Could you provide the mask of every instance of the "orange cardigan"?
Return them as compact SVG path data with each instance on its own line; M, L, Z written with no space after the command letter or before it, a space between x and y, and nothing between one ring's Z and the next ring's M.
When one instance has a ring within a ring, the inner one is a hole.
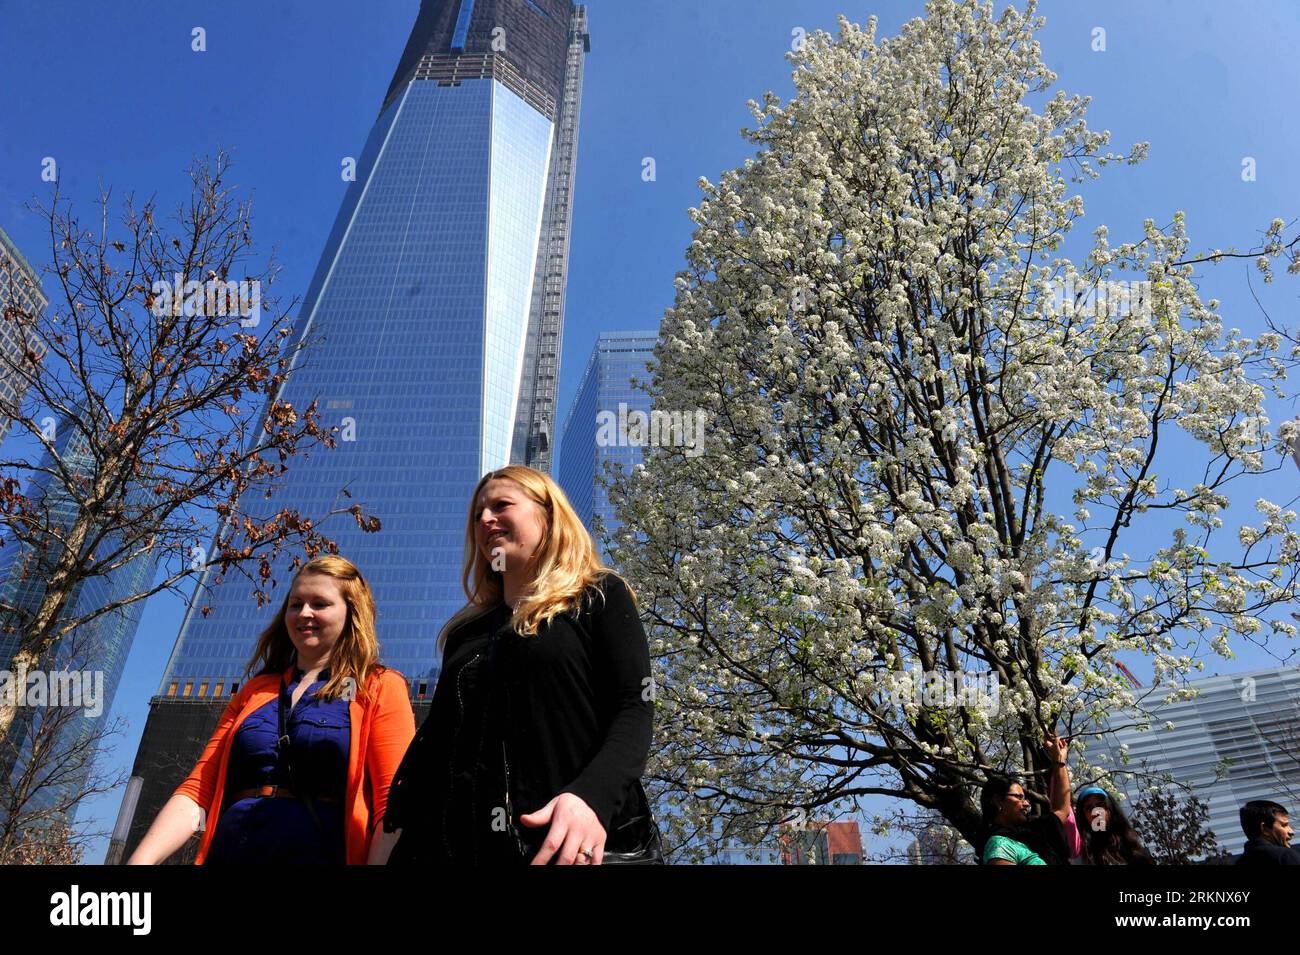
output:
M351 727L345 810L346 863L365 865L374 830L383 820L390 783L416 731L406 678L393 669L376 670L368 680L366 700L348 702ZM247 716L278 695L281 677L267 674L253 678L230 701L195 768L175 793L189 797L206 811L206 823L195 864L203 863L215 832L224 797L227 767L234 735ZM284 676L291 681L293 670L291 666Z

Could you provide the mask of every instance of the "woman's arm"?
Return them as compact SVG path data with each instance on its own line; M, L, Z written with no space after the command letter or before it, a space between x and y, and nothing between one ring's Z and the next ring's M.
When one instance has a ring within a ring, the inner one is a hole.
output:
M127 861L127 865L159 865L187 843L192 835L203 827L204 811L195 801L186 795L175 794L165 805L136 849Z
M386 865L393 849L397 842L401 838L402 830L398 829L390 833L383 830L382 825L374 831L371 841L367 861L367 865Z
M630 592L620 578L610 575L604 581L605 600L597 599L590 615L596 678L604 684L600 691L613 693L614 709L599 750L577 778L560 792L576 795L594 811L602 827L608 831L611 820L621 807L629 785L643 774L653 734L653 687L647 639Z
M393 778L415 734L414 718L405 678L395 670L386 670L377 682L377 697L365 757L371 797L370 844L367 859L368 864L385 864L401 832L385 833L383 827L389 789Z
M1046 737L1044 744L1053 767L1051 772L1049 786L1049 796L1052 812L1067 826L1070 822L1072 814L1070 780L1067 761L1068 742L1053 734Z
M129 860L127 864L160 864L186 843L192 834L206 826L206 807L212 804L221 770L221 750L247 698L247 685L226 707L196 766L164 807Z
M601 864L611 821L621 807L631 783L642 775L652 738L653 692L648 645L631 593L620 579L610 574L600 584L605 597L597 599L587 616L597 693L613 700L612 715L602 730L600 748L578 776L540 809L520 816L521 823L531 827L550 826L542 845L531 864Z

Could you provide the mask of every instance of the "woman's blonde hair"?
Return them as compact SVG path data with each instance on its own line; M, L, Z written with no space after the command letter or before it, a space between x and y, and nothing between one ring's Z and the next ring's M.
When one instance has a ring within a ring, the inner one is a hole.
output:
M294 585L303 575L314 574L328 576L337 581L340 592L348 608L347 621L329 657L330 680L316 693L320 699L338 699L350 691L349 698L365 698L367 679L378 668L379 648L375 624L375 603L370 586L354 564L339 555L323 555L310 560L294 575ZM295 662L296 652L284 619L292 589L292 583L275 619L260 635L252 658L245 672L250 673L261 664L256 675L279 674Z
M448 635L461 625L482 616L504 603L503 576L478 549L475 532L478 496L490 480L512 480L544 513L542 541L536 552L535 576L514 607L511 624L518 634L534 637L543 624L562 613L580 610L583 602L599 591L597 584L604 575L615 573L600 562L593 540L560 487L547 474L525 466L512 465L484 474L471 495L466 528L462 586L469 602L447 621L438 638L438 651L444 649Z

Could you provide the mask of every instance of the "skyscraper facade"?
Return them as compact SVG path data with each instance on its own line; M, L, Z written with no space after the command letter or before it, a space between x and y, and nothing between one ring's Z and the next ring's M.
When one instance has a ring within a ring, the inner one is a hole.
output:
M653 331L601 332L584 372L563 429L557 480L580 517L604 550L604 540L618 527L604 482L607 463L628 471L641 460L642 447L628 439L627 429L620 429L617 424L635 413L651 415L652 398L634 383L650 381L649 364L658 335ZM602 421L615 427L601 427Z
M375 591L383 662L407 675L416 698L429 694L438 672L434 646L440 626L465 602L460 579L469 496L482 473L516 461L549 471L584 57L589 48L585 8L564 0L424 0L303 303L299 334L313 343L292 369L280 397L301 409L317 399L324 424L338 427L338 447L294 462L272 501L246 500L249 513L287 505L313 517L357 504L383 522L380 533L365 533L344 513L318 525L363 572ZM195 593L154 704L134 772L145 777L133 837L164 793L150 777L178 760L150 750L196 751L193 739L173 738L161 724L170 720L192 737L208 703L237 690L256 637L275 611L255 606L249 586L232 579L214 587L206 579ZM287 557L275 569L276 580L287 580Z

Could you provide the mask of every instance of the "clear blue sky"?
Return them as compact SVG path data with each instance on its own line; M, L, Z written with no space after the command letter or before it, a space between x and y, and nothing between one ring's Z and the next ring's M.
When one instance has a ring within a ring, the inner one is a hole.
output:
M86 212L101 183L173 204L187 191L183 171L193 155L229 148L237 163L234 179L255 198L255 237L263 248L275 247L288 295L304 291L345 189L339 173L342 157L358 155L417 12L417 0L246 0L115 3L0 1L0 223L38 269L50 260L39 222L23 205L51 190L40 178L42 158L56 158L63 192ZM591 0L589 10L592 47L586 70L559 413L562 421L599 330L654 328L672 297L672 282L691 232L685 210L699 201L696 179L739 165L750 150L737 131L752 121L744 103L768 90L789 94L789 67L783 58L795 27L833 29L837 12L860 22L875 12L883 35L922 12L922 3L809 0ZM1290 0L1231 5L1209 0L1100 0L1087 4L1046 0L1042 52L1065 90L1093 96L1090 126L1112 130L1114 149L1150 139L1151 159L1138 168L1115 168L1088 190L1084 232L1105 221L1115 245L1135 234L1146 215L1164 221L1183 208L1192 237L1202 246L1248 245L1273 216L1300 216L1296 172L1300 127L1294 121L1300 17ZM183 606L175 598L159 597L147 607L113 710L131 724L113 759L129 770L147 712L178 630ZM1226 324L1257 332L1263 320L1247 292L1243 265L1206 272L1206 295L1222 298ZM1261 296L1275 318L1294 325L1298 283L1283 276ZM1253 486L1250 495L1290 502L1300 481L1292 470ZM110 829L121 799L118 792L87 805L82 815ZM191 51L191 29L206 28L207 53ZM1257 181L1241 182L1241 159L1256 158ZM642 158L656 159L657 182L641 181ZM1241 669L1270 665L1268 656L1243 653ZM1092 30L1106 28L1107 51L1092 51ZM106 842L86 856L100 862ZM1273 418L1295 414L1283 404Z

